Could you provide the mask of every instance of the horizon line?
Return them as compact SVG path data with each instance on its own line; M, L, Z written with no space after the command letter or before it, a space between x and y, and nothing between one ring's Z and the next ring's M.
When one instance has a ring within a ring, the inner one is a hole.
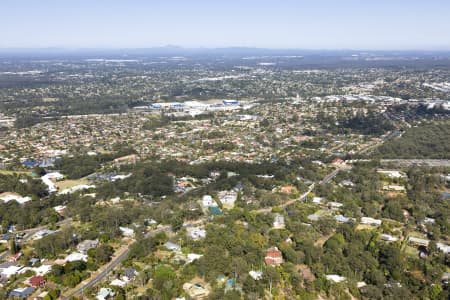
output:
M116 51L121 50L155 50L159 49L186 50L213 50L236 49L259 50L278 50L301 51L358 51L360 52L365 51L382 52L386 51L393 52L424 52L428 51L437 52L450 52L450 48L442 48L436 47L428 48L424 47L410 48L356 48L312 48L304 47L306 48L298 47L269 47L247 46L236 46L236 45L213 47L206 46L190 47L175 45L162 45L163 46L127 47L101 46L97 47L85 46L74 47L68 46L56 46L34 47L0 47L0 51L13 51L20 50L18 51L49 50L80 51L91 50L105 50L109 51L114 50Z

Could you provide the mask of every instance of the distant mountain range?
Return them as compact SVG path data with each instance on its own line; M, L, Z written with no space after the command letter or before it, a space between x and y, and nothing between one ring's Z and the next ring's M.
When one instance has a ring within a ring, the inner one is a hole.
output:
M10 56L26 56L35 55L39 56L54 55L84 56L88 55L125 56L142 56L153 55L168 56L197 55L201 54L206 55L220 55L243 56L247 55L252 56L261 56L265 55L270 56L278 55L283 56L299 56L310 55L333 56L377 56L381 55L390 56L450 56L450 51L413 50L409 51L382 51L342 49L340 50L330 50L286 49L279 49L240 47L208 48L186 48L174 45L166 45L168 46L145 48L125 48L121 49L95 48L60 48L56 47L44 48L0 48L0 54Z

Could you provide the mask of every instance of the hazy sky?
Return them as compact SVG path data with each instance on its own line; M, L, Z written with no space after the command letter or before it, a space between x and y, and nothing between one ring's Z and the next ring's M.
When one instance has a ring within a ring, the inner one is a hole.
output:
M15 47L85 47L134 48L160 46L171 44L189 47L217 47L232 46L284 48L335 49L418 49L450 50L450 0L244 0L55 0L0 0L0 48Z

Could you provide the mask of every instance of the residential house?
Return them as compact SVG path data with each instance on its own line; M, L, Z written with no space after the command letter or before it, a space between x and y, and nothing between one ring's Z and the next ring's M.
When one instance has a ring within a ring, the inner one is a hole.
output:
M15 201L20 204L23 204L32 200L31 197L25 196L27 197L22 197L21 195L14 193L4 193L0 195L0 200L6 203L10 201Z
M352 181L348 180L344 180L338 185L345 187L353 187L354 185L354 183Z
M396 179L399 178L405 178L407 177L406 174L400 171L396 170L378 170L377 172L380 174L385 175L390 178Z
M204 255L193 253L189 253L186 258L187 258L187 262L186 262L187 264L191 263L196 260L202 257Z
M85 254L87 254L88 250L95 248L98 246L99 242L98 240L85 240L83 241L77 245L77 249L80 253Z
M32 268L32 272L33 270L36 274L37 275L44 275L50 272L52 267L52 265L48 264L42 264L41 266Z
M342 203L330 201L330 202L327 203L328 206L332 209L337 209L342 207L343 205Z
M347 279L345 277L334 274L330 274L332 275L327 275L325 276L327 280L331 281L335 283L338 283L343 282Z
M126 268L125 270L124 268L122 279L126 282L130 281L134 279L138 273L134 268Z
M65 262L82 261L87 262L88 256L84 254L75 252L74 252L70 254L64 259L65 261Z
M35 292L35 288L31 287L25 287L23 288L17 288L9 292L8 295L9 297L14 298L25 299Z
M218 205L214 199L209 195L205 195L202 197L201 204L202 209L205 213L210 207L217 207Z
M96 297L97 300L102 300L111 299L113 298L115 294L113 290L110 288L101 288L98 293Z
M7 262L0 264L0 275L3 277L9 278L10 277L18 274L24 267L22 266L18 266L17 263L13 262Z
M138 160L138 156L136 154L132 154L130 155L129 155L121 157L114 159L114 162L115 166L118 166L132 164L136 164L137 160Z
M183 290L193 299L199 300L207 298L210 293L208 286L203 280L196 278L194 278L194 279L187 283L183 284Z
M124 236L129 237L133 237L134 235L134 230L130 228L124 227L119 227L120 230Z
M381 240L385 241L392 242L398 241L398 238L390 235L388 234L381 234Z
M257 281L262 279L263 275L263 272L261 271L255 271L251 270L249 273L249 274L253 279Z
M206 237L206 230L200 227L189 227L185 230L187 230L187 235L190 237L195 241Z
M126 282L122 280L115 278L117 279L112 280L109 285L114 286L120 287L123 288L126 286Z
M284 216L278 213L275 213L273 225L274 229L284 229L285 227L285 221Z
M35 288L43 288L45 287L47 283L46 279L42 276L38 275L34 276L32 276L28 281L29 285Z
M180 252L181 250L181 246L178 245L174 243L170 242L166 242L164 245L165 248L174 252Z
M415 237L410 236L409 238L408 236L408 241L413 244L420 246L428 246L429 242L429 240Z
M266 252L265 261L266 265L273 266L278 266L282 264L283 263L283 259L281 251L276 247L270 247Z
M332 162L333 165L338 166L345 165L345 161L340 158L335 158Z
M361 219L360 223L364 225L380 226L382 222L382 220L376 219L369 217L361 217Z
M450 254L450 246L448 245L446 245L440 242L436 243L437 248L442 251L446 254Z
M65 211L66 207L67 206L59 205L52 208L60 215L64 216Z
M387 186L383 186L383 190L388 191L403 192L405 191L405 187L404 186L396 185L385 185Z
M346 217L342 215L338 215L334 216L334 218L337 222L346 223L350 223L351 221L351 219Z
M233 208L237 199L237 192L235 191L221 191L219 192L218 193L219 199L221 202L224 208L228 208L229 209Z
M321 204L323 202L323 198L321 197L313 197L312 202L316 204Z
M34 266L40 262L40 259L38 258L32 258L28 261L29 265L30 266Z

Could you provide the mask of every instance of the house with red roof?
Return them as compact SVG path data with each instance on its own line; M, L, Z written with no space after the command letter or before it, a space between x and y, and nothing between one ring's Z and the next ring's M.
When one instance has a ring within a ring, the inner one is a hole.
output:
M46 285L46 280L43 276L39 276L38 275L31 277L29 280L29 285L36 288L44 288Z
M282 264L283 263L283 259L281 251L276 247L270 247L266 252L265 261L266 265L271 266L278 266Z

